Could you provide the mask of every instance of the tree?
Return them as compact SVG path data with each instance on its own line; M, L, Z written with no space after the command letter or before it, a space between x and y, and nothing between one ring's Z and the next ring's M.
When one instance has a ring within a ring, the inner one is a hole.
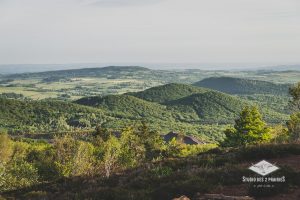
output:
M165 153L167 157L178 157L182 149L183 145L182 145L177 141L175 137L173 139L166 144Z
M134 128L130 127L128 127L122 131L122 135L120 139L121 145L121 156L120 156L122 164L125 167L134 167L145 159L145 147L143 143L143 138L138 136L134 131Z
M290 138L289 137L289 133L287 127L284 126L280 124L278 125L277 125L273 127L272 128L271 134L272 136L271 142L274 143L283 143L288 142Z
M146 122L143 121L139 127L138 126L138 131L137 135L141 138L141 142L144 146L146 155L146 159L150 160L154 158L159 156L161 153L162 149L161 149L163 145L163 141L159 134L155 131L150 130Z
M295 112L300 112L300 82L298 83L294 86L289 89L289 93L292 97L292 100L290 101L291 109Z
M254 107L245 107L240 114L239 119L235 120L235 124L234 128L230 128L225 131L226 138L224 142L225 147L226 146L241 146L250 144L254 144L266 142L270 140L271 138L270 129L263 120L261 115L257 107L253 106Z
M295 113L291 114L290 119L287 123L288 131L289 129L290 138L291 140L296 141L300 141L300 81L298 84L293 87L290 88L289 93L292 97L292 101L291 99L290 104L292 111Z
M111 134L110 133L107 129L102 127L99 125L97 125L94 133L94 137L102 140L105 142L109 139Z
M300 112L296 112L298 113L295 113L290 116L290 120L287 123L288 131L289 129L290 138L292 141L299 142L300 140Z
M110 177L111 172L116 168L119 160L119 158L121 151L121 145L119 141L116 137L112 136L111 136L105 144L105 151L103 160L105 169L105 173L107 178Z
M54 119L52 122L53 128L58 131L67 130L71 129L70 128L70 127L66 121L66 117L62 116L61 115L58 119Z

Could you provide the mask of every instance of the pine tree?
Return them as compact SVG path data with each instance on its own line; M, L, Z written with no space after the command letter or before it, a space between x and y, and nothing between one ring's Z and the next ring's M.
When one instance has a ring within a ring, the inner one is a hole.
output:
M249 144L253 144L262 143L270 140L271 139L270 128L269 129L264 121L263 122L262 116L259 111L257 107L253 106L254 107L245 107L240 114L239 118L235 121L235 125L234 128L230 128L225 131L226 137L227 137L223 143L227 146L241 146Z
M293 112L300 112L300 81L299 83L289 89L289 94L291 95L292 99L290 102L290 105Z
M290 139L293 141L300 141L300 81L298 84L293 87L290 88L289 92L292 97L292 100L290 101L290 105L293 112L294 112L291 116L289 121L287 123L288 131L289 129Z

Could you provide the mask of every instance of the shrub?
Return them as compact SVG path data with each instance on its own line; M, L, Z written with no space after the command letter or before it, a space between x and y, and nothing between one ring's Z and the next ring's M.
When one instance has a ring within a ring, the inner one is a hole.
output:
M14 190L15 189L27 187L38 183L39 176L38 173L37 169L31 164L23 160L14 160L9 165L0 167L0 191Z
M90 174L92 169L93 163L93 156L94 150L93 146L89 143L75 140L75 139L69 136L66 136L62 138L56 138L54 144L55 154L54 163L59 174L64 177L75 176L86 174Z
M8 162L11 158L13 151L13 144L11 140L10 139L7 134L0 134L0 164L3 163L4 163Z
M172 168L171 168L167 166L159 166L157 167L152 169L151 172L154 177L161 177L168 176L173 173L173 172Z

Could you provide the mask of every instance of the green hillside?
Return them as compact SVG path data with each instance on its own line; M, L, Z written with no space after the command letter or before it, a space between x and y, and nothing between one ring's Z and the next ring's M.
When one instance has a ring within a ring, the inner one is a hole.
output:
M193 86L181 84L168 84L166 85L152 88L142 92L126 94L127 95L111 95L103 97L89 97L80 99L74 102L79 104L96 107L114 113L114 116L132 119L138 119L142 117L147 119L152 118L169 121L193 122L213 124L214 123L224 123L233 122L234 119L244 106L250 103L233 96L215 91L211 91ZM160 102L158 103L152 103L154 102Z
M117 117L133 119L154 118L163 120L167 120L172 118L172 113L165 108L167 107L156 103L149 102L132 96L126 95L109 95L104 97L89 97L80 99L74 102L79 104L84 105L100 108L112 114Z
M128 93L128 95L131 95L148 101L160 103L165 103L169 101L175 100L192 95L192 94L203 93L209 90L206 89L197 87L190 85L174 83L173 83L165 85L154 87L146 90L144 91L133 93Z
M168 106L183 113L195 113L198 117L201 122L210 124L217 123L225 124L232 123L237 116L245 106L256 105L260 107L265 119L270 123L274 123L281 122L287 119L289 117L286 115L276 111L268 107L264 107L258 102L254 102L242 99L238 97L232 96L224 93L213 91L208 92L199 94L195 94L184 98L173 101L168 103Z
M223 124L232 123L239 112L247 105L260 104L259 102L254 102L246 100L228 94L183 84L169 84L148 89L142 92L132 93L128 93L124 95L111 95L103 97L88 97L77 100L76 103L99 108L108 112L115 117L126 119L134 120L143 118L147 120L156 121L160 120L167 121L178 121L188 123L201 123L210 124L219 123ZM285 120L287 116L267 107L263 107L262 112L267 115L265 117L268 122L275 122Z
M28 133L40 131L44 131L46 132L58 130L60 131L69 130L73 128L80 127L88 127L94 125L103 121L106 117L102 111L98 109L61 101L25 101L1 98L0 99L0 128L10 130L18 131L24 133Z
M212 123L216 122L225 123L232 122L237 115L249 102L240 99L229 95L214 91L210 91L205 93L195 94L171 102L170 101L168 105L183 112L192 112L196 113L201 121L205 121L207 123Z
M216 139L214 136L219 128L224 125L231 124L244 106L255 103L261 105L260 102L246 100L220 92L210 90L182 84L170 84L153 88L141 92L122 95L110 95L102 97L88 97L77 100L74 103L70 102L50 100L19 100L0 98L0 128L15 132L26 133L41 133L69 131L87 129L94 129L96 125L104 123L107 127L116 130L121 129L129 124L133 124L141 120L147 121L151 127L163 132L174 131L181 131L186 133L204 135ZM287 114L266 106L260 106L265 119L270 123L283 122L289 118ZM151 100L157 102L152 102L133 96L132 95ZM220 123L220 127L215 124Z
M231 94L264 94L283 95L287 95L288 93L288 88L291 86L288 84L277 84L269 82L257 80L252 80L239 78L223 77L211 77L213 78L208 78L198 82L194 83L195 86L198 86L212 89Z

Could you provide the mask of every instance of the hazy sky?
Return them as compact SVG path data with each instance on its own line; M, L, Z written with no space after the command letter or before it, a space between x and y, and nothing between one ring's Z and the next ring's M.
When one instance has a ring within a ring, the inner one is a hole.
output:
M82 63L86 62L117 63L145 63L149 62L158 63L269 63L277 64L292 63L300 63L300 0L0 0L0 64L17 63Z

